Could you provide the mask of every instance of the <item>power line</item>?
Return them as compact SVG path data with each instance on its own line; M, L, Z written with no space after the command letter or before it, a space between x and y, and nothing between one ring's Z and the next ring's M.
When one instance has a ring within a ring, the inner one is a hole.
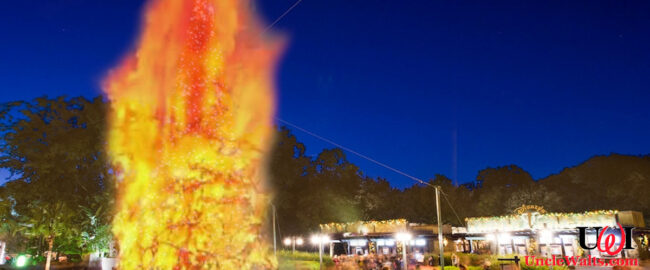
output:
M277 230L280 236L280 239L282 239L282 232L281 232L279 220L277 218L277 212L276 207L272 204L273 205L272 209L272 213L274 222L273 226L274 242L274 252L277 252L276 249L277 241L275 233L276 233L276 224L277 226ZM291 6L272 23L266 27L262 34L264 34L283 18L285 16L293 10L302 0L298 0ZM277 257L277 253L276 254Z
M376 164L408 178L417 182L421 184L429 186L434 188L438 188L443 195L443 197L447 202L456 217L461 224L464 224L451 204L446 195L439 186L433 185L420 179L395 168L385 164L367 156L349 148L335 142L296 125L280 118L276 117L275 119L278 121L301 131L316 138L340 148L344 150Z
M277 18L274 22L267 26L264 32L266 32L270 29L284 17L294 9L302 0L297 0L293 5L289 7L286 11Z
M298 126L289 122L276 117L276 120L299 130L321 140L338 147L344 150L376 164L408 178L422 184L434 187L436 187L420 179L388 165L369 157L349 148L314 133Z
M461 225L465 225L465 223L461 220L459 216L452 205L448 199L447 194L441 191L440 189L440 191L443 195L443 197L450 207L452 211L458 220Z
M446 194L441 190L439 186L433 185L420 179L395 168L362 154L349 148L314 133L282 119L276 117L276 120L299 130L321 140L331 144L351 153L374 163L417 182L421 184L429 186L440 190L455 216L461 224L464 224L449 201ZM264 32L266 32L270 29L295 8L299 4L303 1L302 0L298 0L291 6L272 23L265 28ZM278 226L279 228L279 221Z

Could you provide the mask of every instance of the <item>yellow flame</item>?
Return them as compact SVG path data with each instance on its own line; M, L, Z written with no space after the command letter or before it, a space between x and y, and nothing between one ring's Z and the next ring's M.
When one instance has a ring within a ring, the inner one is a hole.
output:
M120 190L113 231L119 243L120 269L182 269L207 268L230 269L271 268L276 264L262 235L262 226L269 198L264 192L264 158L272 132L272 115L274 110L273 69L278 49L262 40L262 27L249 10L250 2L241 0L154 0L147 6L142 32L136 51L107 77L104 89L111 101L109 136L109 153L115 166Z

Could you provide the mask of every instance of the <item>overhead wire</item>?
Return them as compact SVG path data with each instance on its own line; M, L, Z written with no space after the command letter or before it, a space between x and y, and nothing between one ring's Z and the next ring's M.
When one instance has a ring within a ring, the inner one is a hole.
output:
M266 27L262 33L263 34L267 32L269 30L283 18L293 10L302 0L297 0L297 1L278 17L270 24ZM277 217L277 210L275 206L273 206L272 209L273 213L271 214L274 216L273 220L275 220L274 228L277 224L277 229L280 239L282 239L282 232L280 226L280 222L278 218ZM274 239L274 245L277 245L277 240L279 239Z
M370 157L360 153L350 148L344 146L333 141L301 127L297 125L277 117L275 119L280 122L286 125L290 126L316 138L326 142L342 149L346 151L369 161L394 172L410 179L420 184L432 187L438 189L443 195L443 197L460 223L460 224L464 224L451 204L446 195L439 186L433 185L407 173L397 169L384 163L378 161ZM292 5L288 9L269 25L268 25L264 31L265 33L269 30L274 26L288 14L297 6L302 2L302 0L298 0ZM276 220L278 228L279 230L279 221Z
M458 220L460 225L465 225L465 224L461 219L454 208L450 202L446 193L445 193L440 189L439 188L441 195L442 193L443 197Z
M316 138L340 148L346 151L369 161L392 171L424 185L436 188L443 194L443 198L446 200L452 211L460 223L460 224L464 224L458 215L456 211L440 187L429 183L386 164L378 161L370 157L360 153L352 149L342 145L324 137L303 128L285 120L276 117L276 120L279 122L292 127Z
M281 20L288 14L299 4L303 1L302 0L298 0L291 6L273 22L265 28L264 32L266 32L269 30L276 24Z
M276 117L276 121L277 120L282 123L297 129L307 134L340 148L355 155L367 160L380 166L406 177L419 183L433 187L436 187L416 177L383 163L349 148L335 142L296 125L285 120Z

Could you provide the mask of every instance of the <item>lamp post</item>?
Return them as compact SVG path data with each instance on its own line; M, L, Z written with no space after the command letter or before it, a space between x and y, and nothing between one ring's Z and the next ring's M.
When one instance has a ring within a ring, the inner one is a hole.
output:
M319 248L319 265L320 269L323 269L323 245L324 243L328 243L330 240L329 236L324 234L320 234L318 235L312 235L311 240L312 244L317 244Z
M440 262L440 269L444 270L444 253L443 232L443 226L441 216L440 195L440 186L435 186L436 209L437 213L438 233L437 231L438 237L439 248L440 256L439 255Z
M539 239L540 243L544 243L545 245L545 249L546 253L545 256L548 257L550 256L550 244L552 243L554 235L553 236L553 232L547 229L544 229L540 231L540 235Z
M512 239L510 234L505 232L497 235L497 241L498 245L497 248L500 248L500 245L505 245L504 248L504 254L507 254L508 252L507 248L508 242L512 243ZM512 245L512 249L514 253L514 245Z
M490 242L489 247L491 253L493 249L492 248L493 244L494 244L495 248L494 249L496 255L498 256L498 242L496 243L492 243L497 241L497 238L495 234L489 234L485 236L485 240L488 242Z
M276 209L274 204L271 204L272 208L272 213L273 231L273 244L274 256L277 257L277 248L276 229Z
M412 239L412 235L410 233L406 232L400 232L402 233L397 233L395 237L398 240L402 243L403 259L403 268L401 268L405 270L408 269L407 258L407 252L406 245L407 241L411 240Z
M292 246L292 253L295 253L295 249L296 245L300 246L303 244L303 240L301 237L297 237L293 236L292 237L288 237L283 240L283 244L286 246Z

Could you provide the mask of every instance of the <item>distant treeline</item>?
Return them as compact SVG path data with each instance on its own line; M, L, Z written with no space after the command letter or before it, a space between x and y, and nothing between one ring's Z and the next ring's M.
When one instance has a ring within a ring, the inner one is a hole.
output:
M0 169L11 173L11 180L0 187L0 240L8 241L13 250L41 256L52 244L53 251L75 254L107 249L111 239L110 225L113 215L116 181L105 155L105 135L107 105L100 97L90 100L83 98L42 98L27 102L12 102L0 104ZM414 185L403 190L392 188L387 180L368 177L356 166L347 160L345 153L339 149L328 149L313 157L305 155L305 146L286 128L279 128L269 158L268 175L282 235L301 234L315 231L321 223L405 218L412 222L436 223L434 188L423 185ZM526 204L542 205L549 211L582 211L600 209L636 210L644 212L646 218L650 217L650 156L629 156L612 154L608 156L596 156L577 166L565 169L561 173L536 181L523 169L515 165L481 169L473 183L456 186L444 175L436 175L427 182L441 186L449 203L443 199L443 222L459 225L465 217L509 214L514 208ZM458 217L452 211L449 205L453 205Z
M305 233L316 230L321 223L404 218L412 222L437 223L435 208L435 191L431 186L416 184L403 190L393 188L386 179L368 177L355 165L348 161L344 152L338 148L324 150L315 157L305 156L305 146L286 128L281 128L278 133L276 145L271 154L270 176L275 195L275 202L280 227L284 234ZM508 165L480 170L473 182L457 186L453 185L452 180L443 175L436 175L427 182L441 186L449 202L442 199L442 221L446 224L461 225L465 217L511 214L514 209L524 204L542 205L547 211L570 212L606 209L642 211L647 221L650 217L650 156L635 156L611 154L606 156L595 156L574 167L566 168L559 173L537 180L533 179L529 173L516 165ZM458 215L453 212L450 204Z

